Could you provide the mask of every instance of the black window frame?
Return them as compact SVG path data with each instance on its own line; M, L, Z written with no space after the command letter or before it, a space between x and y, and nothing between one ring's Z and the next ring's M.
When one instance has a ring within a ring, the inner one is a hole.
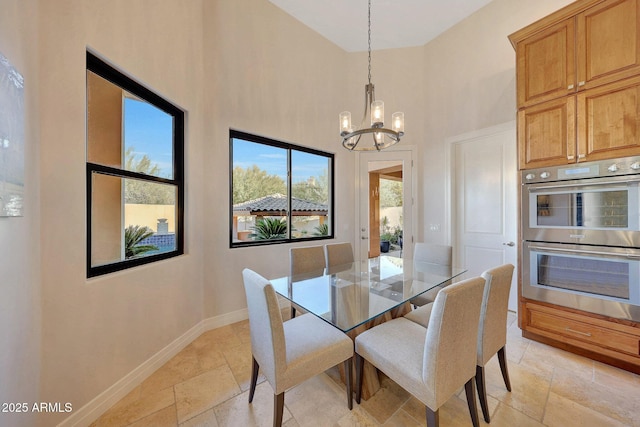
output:
M331 239L335 238L335 193L334 189L335 163L335 154L328 152L249 133L229 128L229 248L256 246L261 246ZM292 176L291 172L292 166L291 151L298 151L325 157L330 161L328 174L329 182L328 221L328 234L324 236L315 236L291 238L292 211L288 208L287 215L287 238L278 239L247 241L234 241L233 218L233 207L234 203L233 196L233 139L240 139L251 142L281 148L287 150L287 188L288 206L292 205Z
M86 264L87 278L95 277L178 256L184 254L184 195L185 191L184 168L184 144L185 112L164 98L123 73L88 51L86 51L86 69L145 101L173 117L173 178L169 179L89 162L87 155L86 166L87 240ZM168 184L176 186L176 222L175 226L176 244L175 250L160 253L137 258L132 258L92 267L92 230L92 173L97 173L122 178L130 178L160 184Z

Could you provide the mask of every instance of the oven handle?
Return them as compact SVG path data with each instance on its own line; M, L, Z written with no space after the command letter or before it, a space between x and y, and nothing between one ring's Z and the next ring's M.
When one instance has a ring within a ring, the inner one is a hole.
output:
M610 252L598 251L575 249L566 249L560 248L548 247L534 246L532 245L528 248L544 251L556 252L569 253L586 254L597 255L602 255L623 258L640 258L640 254L630 254L632 253L622 254Z
M543 186L535 186L535 184L528 184L532 186L529 189L530 192L541 190L557 189L573 187L577 188L581 187L601 185L607 185L624 184L634 182L640 182L640 178L631 178L624 181L607 181L593 182L582 184L575 184L577 183L569 184L562 184Z

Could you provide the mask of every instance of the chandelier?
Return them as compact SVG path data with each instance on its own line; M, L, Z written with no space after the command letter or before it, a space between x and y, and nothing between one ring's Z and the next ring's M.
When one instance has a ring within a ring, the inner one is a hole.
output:
M384 127L384 102L380 100L376 101L374 86L371 82L371 0L368 3L368 84L365 85L365 104L364 113L360 128L352 126L351 115L350 111L345 111L339 114L340 136L343 138L342 143L343 147L352 151L366 151L381 150L392 146L396 144L404 134L404 113L400 112L393 113L391 123L393 124L391 129ZM360 144L361 138L367 134L371 135L373 144L369 145L365 143ZM370 117L370 126L367 122Z

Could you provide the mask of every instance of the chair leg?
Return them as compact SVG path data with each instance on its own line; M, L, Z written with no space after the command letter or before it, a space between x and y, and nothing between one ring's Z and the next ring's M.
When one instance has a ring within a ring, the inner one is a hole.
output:
M439 410L433 411L427 405L426 410L426 419L427 427L439 427Z
M476 366L476 385L483 415L485 422L490 423L490 416L487 403L486 388L484 372L484 368L481 366Z
M352 370L353 358L350 358L344 361L345 377L346 383L347 401L349 410L352 410L353 406L353 402L352 379Z
M505 382L506 387L509 392L511 392L511 387L507 366L506 355L505 351L505 347L502 347L499 351L498 349L498 354L499 362L503 378Z
M281 427L282 423L284 403L284 392L280 393L281 394L274 395L274 412L273 427Z
M296 314L296 310L294 306L291 306L291 319L295 318Z
M355 354L356 362L356 403L360 405L362 392L363 376L363 370L364 358L358 354Z
M476 401L475 390L473 382L474 382L474 378L471 378L465 385L465 389L466 397L471 417L473 426L475 427L479 427L479 421L478 417Z
M259 369L259 365L255 359L256 358L252 357L252 371L250 387L249 399L249 403L251 403L253 399L257 382L258 375Z

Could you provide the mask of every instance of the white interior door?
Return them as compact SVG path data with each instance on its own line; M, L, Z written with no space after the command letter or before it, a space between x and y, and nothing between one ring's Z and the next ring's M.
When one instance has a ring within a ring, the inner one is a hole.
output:
M477 276L487 269L507 263L517 266L517 177L516 132L515 121L510 123L475 132L456 138L452 142L453 171L452 176L452 209L455 221L452 229L456 264L464 266L468 269L467 277ZM510 310L517 311L517 270L513 276L509 305Z
M369 205L371 191L380 191L370 187L369 177L371 171L397 170L399 165L402 175L402 185L403 203L401 217L403 236L403 244L402 257L412 257L412 245L414 230L413 226L414 208L413 182L415 181L414 171L412 165L413 151L411 147L407 149L389 149L382 151L358 152L358 182L359 194L357 200L358 225L356 235L356 256L360 259L365 259L369 256L371 244L379 245L378 240L372 237L379 236L380 230L373 230L371 224L371 215L380 215L379 212L372 212L373 207ZM372 253L376 253L375 249Z

